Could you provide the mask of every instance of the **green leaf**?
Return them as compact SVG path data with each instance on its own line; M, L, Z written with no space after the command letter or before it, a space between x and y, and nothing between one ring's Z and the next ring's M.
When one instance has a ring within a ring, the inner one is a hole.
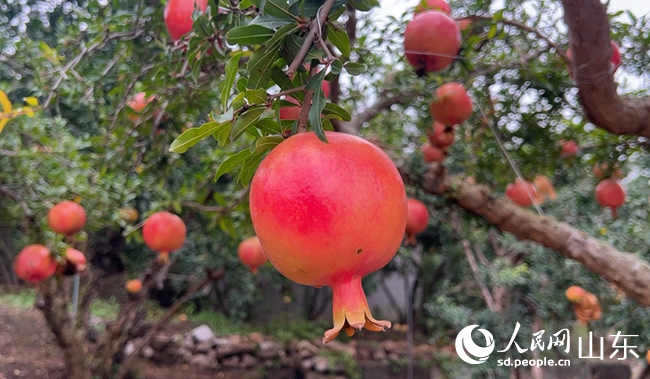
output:
M260 25L253 24L234 28L227 33L227 43L234 45L253 45L262 43L272 38L274 34L273 30L267 28Z
M234 55L228 62L225 67L225 72L226 76L224 81L221 95L222 101L222 107L225 111L228 107L228 102L230 94L231 89L234 83L237 72L239 65L240 59L244 53L240 52Z
M234 123L230 138L231 138L231 141L235 141L245 133L248 128L256 123L267 108L264 106L257 106L259 107L254 107L248 110L240 116L238 118Z
M278 123L274 119L270 118L263 118L256 123L254 126L264 133L273 135L282 133L282 129Z
M259 25L266 27L270 29L276 29L286 25L295 23L294 20L285 18L280 18L268 15L259 15L252 20L251 20L250 24L254 24Z
M285 74L283 70L278 67L273 67L270 72L271 78L274 83L280 87L282 91L285 91L294 88L293 84L286 74Z
M312 100L312 105L309 112L309 120L312 127L318 138L327 143L327 141L321 121L321 114L326 104L326 99L322 89L322 81L327 71L323 70L315 75L307 84L305 88L314 92Z
M250 104L262 104L266 103L268 98L266 90L262 89L247 89L246 92L246 98Z
M243 162L242 168L239 175L237 179L238 182L241 182L244 187L248 186L255 172L262 160L264 155L265 151L260 152L256 151Z
M323 5L324 1L322 0L306 0L294 3L289 9L293 14L300 15L307 17L312 17L316 15L320 7ZM345 5L346 0L336 0L333 5L330 12L334 11L338 11L341 7Z
M229 122L226 124L213 133L213 137L221 147L225 147L228 141L229 136L233 126L232 122Z
M263 46L255 50L247 64L248 71L252 73L252 72L256 71L261 72L265 72L275 60L278 54L278 50L276 46ZM247 88L256 88L251 86L247 84Z
M344 65L344 67L349 74L353 76L357 76L362 74L367 71L365 65L360 63L350 62L349 62Z
M342 54L342 55L346 57L350 55L350 43L349 38L346 32L340 29L338 30L334 28L331 24L327 24L328 39Z
M339 60L334 60L336 61L332 62L331 69L332 74L337 75L342 71L343 67L343 63Z
M283 0L252 0L253 4L255 4L261 10L261 14L266 15L273 16L278 18L287 19L293 19L299 21L297 17L288 10L289 6L290 5Z
M374 6L379 6L379 2L376 0L348 0L348 2L351 6L357 10L364 12L371 10Z
M492 39L496 36L497 30L497 26L496 24L492 24L488 33L487 36L488 39Z
M255 144L255 150L258 152L264 152L272 149L279 144L284 141L284 138L280 136L267 136L258 139Z
M203 125L197 128L191 128L182 133L171 145L169 151L174 153L183 154L191 147L208 136L212 134L230 121L226 122L226 123L210 122Z
M299 25L296 23L292 23L282 27L276 31L272 38L266 44L270 46L277 44L275 43L281 44L287 36L299 29Z
M238 165L251 155L250 149L245 149L231 156L221 163L216 172L213 180L216 182L220 177L226 173L230 172Z
M246 88L244 88L244 90L237 95L233 100L231 104L231 108L234 109L238 109L242 107L245 103L244 98L245 100L245 92Z
M324 108L322 113L325 115L333 115L337 116L343 121L350 121L351 119L351 115L344 109L338 105L333 103L327 103Z

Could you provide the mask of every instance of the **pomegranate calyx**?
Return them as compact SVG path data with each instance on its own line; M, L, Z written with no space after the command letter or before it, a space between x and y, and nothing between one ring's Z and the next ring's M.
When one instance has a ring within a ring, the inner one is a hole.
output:
M335 284L331 285L333 293L333 301L332 305L333 313L334 327L326 331L323 340L323 345L335 339L342 330L349 336L353 336L356 330L366 329L377 332L384 331L392 326L390 321L377 320L372 317L361 283L361 278L356 277L348 282Z

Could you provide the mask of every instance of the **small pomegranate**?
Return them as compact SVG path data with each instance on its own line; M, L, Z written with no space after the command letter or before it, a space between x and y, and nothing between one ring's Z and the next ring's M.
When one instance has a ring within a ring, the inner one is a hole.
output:
M598 164L593 167L593 173L598 179L602 179L611 177L617 179L621 179L622 177L621 171L618 169L616 164L611 168L610 164L605 162Z
M509 184L506 189L505 193L508 198L515 203L521 206L526 207L532 205L537 193L536 189L533 184L527 181L522 181L519 179L517 179L514 184Z
M453 62L460 48L461 42L461 34L458 26L454 20L446 14L438 11L426 11L416 15L407 25L404 35L404 45L406 58L410 65L414 67L418 75L423 75L429 72L440 71L450 66Z
M446 156L444 151L438 148L433 146L429 143L425 143L422 147L421 150L424 157L424 162L429 163L434 162L443 163Z
M183 245L186 238L186 226L182 219L176 215L166 211L161 211L153 214L145 221L142 232L145 243L150 249L159 253L161 261L167 261L170 253L178 249Z
M257 276L259 267L268 261L268 259L258 239L255 235L254 237L250 237L244 240L239 244L238 251L238 255L239 259L244 265L248 266L253 274Z
M562 157L567 158L565 157L575 156L578 154L579 148L578 146L575 142L571 140L567 141L561 140L558 144L560 145L562 150L561 155Z
M536 175L534 181L534 185L537 191L536 202L539 204L543 204L547 198L552 201L556 199L557 195L554 187L550 179L545 176L541 175Z
M612 53L610 60L612 69L612 73L616 72L620 66L622 62L622 57L619 46L613 41L611 41ZM567 57L571 60L573 59L571 50L569 48L566 52Z
M322 89L326 98L328 99L330 98L331 86L330 82L326 81L323 81L322 84Z
M365 328L374 331L382 331L391 326L389 321L380 321L373 318L361 285L362 278L386 265L394 256L402 241L406 225L407 211L405 188L398 171L386 153L364 139L346 134L327 131L326 136L328 143L321 142L313 132L296 134L283 141L262 161L252 181L250 192L250 212L255 231L270 261L278 271L288 278L303 285L330 286L333 292L332 304L334 327L325 333L323 343L331 341L343 330L351 337L357 329Z
M586 291L582 288L578 286L570 286L566 291L566 298L572 303L576 303L578 302L586 295L587 291Z
M426 205L417 199L408 198L407 201L407 213L406 236L407 243L416 244L415 234L416 235L422 232L427 228L429 220L429 214Z
M19 252L14 262L14 270L16 274L21 280L32 283L36 283L44 281L50 278L55 272L57 268L57 263L47 247L39 244L34 244L26 247Z
M457 22L460 30L463 31L467 30L471 25L472 21L469 19L458 19Z
M451 82L442 85L435 91L435 100L431 103L430 112L435 120L445 125L456 125L461 123L468 119L473 114L473 103L466 90L461 84L455 82Z
M182 37L193 29L193 23L192 16L195 10L198 9L203 12L206 10L208 0L169 0L164 10L164 20L170 36L174 42L179 41Z
M142 283L139 279L131 279L133 280L128 280L125 284L125 288L129 294L136 294L140 292L142 288L143 284Z
M132 99L127 102L127 106L135 112L138 113L142 112L150 102L154 101L154 95L152 95L147 98L145 92L140 92L135 94Z
M124 207L119 210L119 217L123 220L127 222L132 223L137 221L139 216L138 210L132 207Z
M451 12L451 7L446 1L442 0L421 0L415 8L415 13L418 14L428 10L433 10L442 12L449 15Z
M279 112L280 120L296 120L299 118L302 107L298 106L288 106L280 108ZM299 101L291 97L285 97L284 100L297 105L300 105Z
M84 272L86 268L87 260L85 256L81 251L71 248L66 248L63 258L59 263L57 270L57 274L63 276L68 276Z
M595 190L595 197L597 202L602 206L611 208L613 217L617 219L617 209L626 202L626 190L620 181L616 179L610 178L601 181L597 186Z
M71 236L83 229L86 222L86 213L83 207L77 203L72 201L62 201L51 208L47 216L47 223L54 232L68 236Z
M432 146L437 147L442 149L446 148L450 146L454 143L454 130L452 126L446 126L439 122L434 122L432 130L428 131L427 135Z

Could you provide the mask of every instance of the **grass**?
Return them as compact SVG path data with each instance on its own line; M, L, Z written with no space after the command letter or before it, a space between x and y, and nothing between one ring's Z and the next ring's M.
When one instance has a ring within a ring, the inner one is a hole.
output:
M0 305L2 305L17 308L28 308L33 306L35 302L35 290L27 290L14 294L6 294L0 295Z

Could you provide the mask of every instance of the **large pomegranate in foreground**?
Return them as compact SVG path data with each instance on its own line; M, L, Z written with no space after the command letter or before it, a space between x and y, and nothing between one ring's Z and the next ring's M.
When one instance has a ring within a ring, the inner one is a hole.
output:
M434 10L442 12L449 15L451 12L451 8L449 4L444 0L421 0L415 8L415 13L417 14L429 10Z
M244 265L248 266L253 274L257 275L259 267L268 261L268 259L257 237L253 236L246 239L241 242L238 247L238 255L239 259Z
M617 209L626 202L626 191L620 181L612 178L611 178L600 181L595 190L595 197L597 202L602 206L611 208L613 217L617 218Z
M333 292L333 328L325 332L323 343L331 341L343 330L350 336L358 329L366 328L372 331L382 331L391 326L390 322L376 320L372 317L361 283L362 277L386 265L394 256L402 241L406 225L407 209L404 184L394 164L384 152L364 139L343 133L326 132L328 143L321 142L313 132L294 135L277 146L261 163L252 181L250 192L250 208L252 221L257 235L269 259L277 270L288 278L303 285L330 286Z
M26 247L19 253L14 262L14 270L18 277L23 280L32 283L37 283L49 279L55 272L57 267L57 263L47 247L39 244L34 244Z
M468 119L473 114L473 103L466 90L461 84L454 82L442 84L435 92L435 98L431 104L430 108L430 112L436 121L445 125L456 125L461 123Z
M206 10L208 0L169 0L164 10L164 20L168 31L173 41L178 41L182 37L193 29L193 23L192 16L195 10L198 9L202 11Z
M145 243L150 249L159 253L161 261L167 261L170 253L180 248L183 244L186 238L186 226L182 219L176 215L166 211L161 211L153 214L145 221L142 232Z
M415 235L416 235L424 231L428 227L429 217L428 210L425 204L416 199L409 198L407 201L407 218L406 231L407 243L416 244Z
M414 67L418 75L423 75L428 72L439 71L444 69L452 64L460 48L461 42L461 34L458 25L451 17L444 13L437 11L426 11L416 15L407 25L404 35L404 46L407 61Z
M517 179L514 184L509 184L506 189L505 193L508 198L515 203L521 206L526 207L532 205L533 201L536 197L537 193L536 189L533 184L527 181L522 181L519 179Z
M84 208L76 202L68 201L62 201L51 208L47 216L47 220L48 224L53 231L60 234L71 236L83 229L86 222L86 214Z

